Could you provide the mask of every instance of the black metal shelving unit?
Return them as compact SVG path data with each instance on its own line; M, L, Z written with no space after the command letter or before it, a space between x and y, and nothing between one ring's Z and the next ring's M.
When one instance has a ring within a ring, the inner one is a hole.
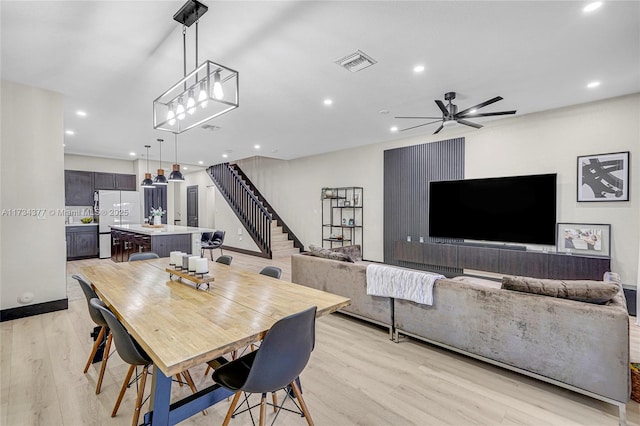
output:
M321 189L322 207L322 243L323 247L330 248L340 246L358 244L363 248L363 187L326 187Z

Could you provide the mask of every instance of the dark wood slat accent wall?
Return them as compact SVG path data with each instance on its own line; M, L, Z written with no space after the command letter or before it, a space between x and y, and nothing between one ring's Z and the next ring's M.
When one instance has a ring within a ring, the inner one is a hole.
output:
M557 253L524 251L505 248L495 248L455 244L433 243L422 243L397 241L394 256L400 265L414 268L439 272L447 276L461 275L464 270L471 270L501 274L565 280L575 279L602 280L603 275L606 271L610 271L610 259Z
M428 236L428 219L429 203L428 198L429 181L464 179L464 137L442 141L388 150L384 154L384 262L390 264L415 267L415 263L422 263L423 251L414 253L410 251L400 256L395 255L396 250L410 250L411 245L406 247L395 244L400 241L407 242L407 236L411 236L413 242L418 242L421 235L426 243L432 241ZM409 256L413 261L401 261L404 255Z

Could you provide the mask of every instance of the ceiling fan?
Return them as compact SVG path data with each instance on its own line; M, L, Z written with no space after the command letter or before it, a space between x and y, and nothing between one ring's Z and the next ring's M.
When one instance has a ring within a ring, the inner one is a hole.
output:
M477 128L483 127L482 125L468 121L467 118L494 116L502 115L515 114L516 110L486 113L476 113L478 109L504 99L498 96L476 105L459 112L457 106L451 102L457 97L455 92L448 92L444 94L444 99L449 102L447 106L440 100L434 100L442 112L442 117L426 117L406 116L394 117L398 119L434 119L434 121L403 129L401 131L413 129L438 122L442 123L433 134L437 134L445 127L453 125L457 123Z

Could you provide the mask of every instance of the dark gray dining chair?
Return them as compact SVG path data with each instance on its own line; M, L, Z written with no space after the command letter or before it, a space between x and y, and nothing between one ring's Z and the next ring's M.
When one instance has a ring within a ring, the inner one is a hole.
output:
M158 259L159 255L153 252L142 252L138 253L130 254L128 262L129 261L130 262L146 260L153 259Z
M305 368L315 345L315 326L316 306L310 308L279 320L269 329L264 338L260 348L241 357L219 367L215 370L212 377L215 382L228 389L236 392L222 425L228 425L231 418L238 414L235 410L240 397L244 392L247 408L241 413L260 405L260 425L265 425L266 405L272 405L280 411L287 399L291 398L288 391L279 407L274 396L274 404L267 404L265 395L270 392L275 394L278 390L291 388L298 402L301 413L306 419L309 425L313 424L312 420L296 379ZM260 403L250 406L247 397L252 393L261 393Z
M281 277L282 271L280 268L273 266L265 266L260 272L260 274L272 277L278 279Z
M220 263L227 265L230 265L232 261L233 257L229 255L222 255L217 258L215 262Z
M90 304L90 300L98 297L91 284L82 277L78 275L71 275L77 281L85 296L90 316L94 323L100 327L100 330L92 348L91 352L84 368L84 373L88 373L87 372L94 359L99 348L106 336L106 342L104 347L102 360L96 388L96 394L100 393L106 367L109 356L110 347L112 342L112 336L107 323L100 311Z
M212 234L211 238L208 242L202 241L201 244L201 257L204 257L204 250L210 250L210 257L213 262L213 250L219 248L221 251L221 255L223 255L222 246L225 236L226 232L217 230Z
M143 400L144 390L149 368L153 363L151 359L135 340L131 336L120 322L101 300L94 298L90 300L90 304L101 312L109 327L113 335L117 352L124 362L131 364L122 386L117 400L112 412L111 417L115 417L123 397L130 384L129 382L137 365L143 367L142 373L134 379L138 381L138 390L133 417L132 425L138 425L138 421Z

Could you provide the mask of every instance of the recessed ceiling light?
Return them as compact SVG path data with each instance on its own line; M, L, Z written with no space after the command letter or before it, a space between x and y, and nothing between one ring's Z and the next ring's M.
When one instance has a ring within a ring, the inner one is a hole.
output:
M66 144L63 143L63 147L66 147Z
M202 161L198 161L198 165L199 164L201 165L205 163Z
M136 153L134 152L130 152L129 155L132 156L136 156Z
M73 135L76 133L72 130L67 130L64 132L68 135Z
M422 65L418 65L413 68L414 73L420 73L424 71L425 69L426 68Z
M592 12L596 10L601 7L603 3L600 1L596 1L598 2L593 2L589 4L583 8L583 12L587 13Z
M184 166L183 167L182 166L183 170L188 170L188 167Z
M385 115L389 114L390 111L385 109L383 109L379 111L379 114Z
M258 144L255 144L254 147L254 149L258 150L262 147Z
M598 81L593 81L587 84L587 88L594 88L598 87L601 83Z
M224 158L228 158L228 154L222 154L223 159Z
M326 99L323 101L324 105L328 105L326 106L332 105L333 101L330 99Z
M85 111L79 110L77 111L76 112L76 113L78 116L85 117L87 116L87 113Z
M473 109L469 111L468 114L475 114L477 111L477 109Z
M391 132L396 132L398 131L398 127L396 126L392 126L390 129Z

